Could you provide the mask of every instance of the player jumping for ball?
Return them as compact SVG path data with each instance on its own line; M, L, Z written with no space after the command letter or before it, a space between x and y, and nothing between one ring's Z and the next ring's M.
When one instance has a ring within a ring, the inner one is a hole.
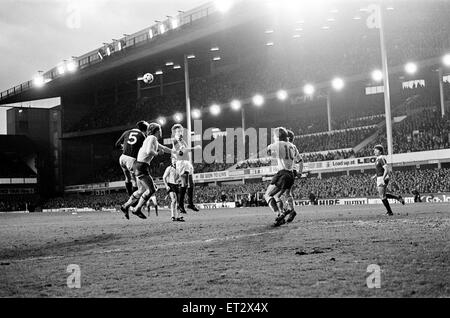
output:
M184 127L180 124L176 124L172 127L173 143L173 150L175 150L172 155L175 160L175 166L180 177L181 181L181 186L179 191L178 202L181 213L186 213L184 206L184 198L187 191L188 197L188 208L194 211L199 211L197 207L195 206L193 201L194 189L193 175L194 171L193 167L189 159L189 152L196 149L200 149L200 146L192 147L194 148L188 147L187 142L183 138Z
M386 214L392 217L393 213L388 200L389 198L395 199L404 205L405 202L401 195L397 196L389 193L387 193L387 186L389 182L390 178L390 170L384 155L384 149L382 145L376 145L374 148L374 153L377 158L375 164L376 174L371 178L376 180L377 188L379 196L387 211Z
M145 121L141 121L136 124L136 128L131 129L124 132L119 139L115 142L115 148L122 148L122 154L119 159L119 164L124 174L125 178L125 184L128 195L131 196L133 192L137 191L137 184L135 175L133 169L134 162L135 162L139 151L146 137L147 127L148 129L148 123Z
M284 224L286 215L296 213L290 206L288 214L283 212L283 202L280 197L284 195L288 198L288 202L294 202L290 198L291 192L290 190L294 183L294 175L293 171L295 150L294 149L295 146L287 141L288 134L286 129L282 127L278 127L274 131L273 135L274 143L268 146L268 155L277 159L278 166L279 170L273 178L264 195L266 201L273 212L277 213L277 216L275 220L274 226L278 226Z
M162 135L161 126L155 122L148 125L147 135L148 135L138 153L137 159L133 167L136 176L138 181L138 190L133 193L125 204L121 206L121 209L127 219L129 219L129 210L131 209L132 213L141 218L146 220L146 217L141 210L146 201L157 191L149 171L151 161L157 155L165 153L172 153L171 149L160 144L158 140ZM135 208L131 207L138 201L138 203Z

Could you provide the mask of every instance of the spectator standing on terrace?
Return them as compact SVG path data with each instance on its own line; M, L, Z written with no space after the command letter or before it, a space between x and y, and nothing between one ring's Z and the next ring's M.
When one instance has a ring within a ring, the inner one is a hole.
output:
M422 202L420 195L420 194L417 188L413 190L412 193L414 196L414 201L415 203L419 202Z

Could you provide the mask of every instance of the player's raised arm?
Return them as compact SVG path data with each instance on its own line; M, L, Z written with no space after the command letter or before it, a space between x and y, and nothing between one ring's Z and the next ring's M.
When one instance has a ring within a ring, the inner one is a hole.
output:
M158 151L161 150L165 153L171 154L175 154L177 153L175 149L173 147L172 149L167 147L163 145L158 142Z
M383 160L383 169L384 167L383 180L385 180L387 176L388 178L390 174L390 168L385 158L381 159Z
M116 142L115 144L115 148L121 149L124 142L124 138L126 134L129 131L125 131L121 136Z

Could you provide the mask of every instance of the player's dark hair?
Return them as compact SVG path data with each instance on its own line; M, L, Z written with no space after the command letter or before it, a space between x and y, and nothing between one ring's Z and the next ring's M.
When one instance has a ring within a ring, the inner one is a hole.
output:
M171 130L173 133L176 129L180 128L183 129L183 126L180 124L176 124L172 126Z
M384 147L381 145L376 145L375 147L374 145L374 149L378 149L381 153L382 154L384 154Z
M287 130L288 140L288 141L292 143L294 139L294 132L291 130Z
M288 135L288 134L287 130L283 127L276 127L274 131L280 141L287 141Z
M161 126L157 123L151 123L148 125L147 134L150 135L155 135L158 131L162 132Z
M149 124L145 121L140 121L136 124L136 128L145 133L147 131L148 127Z

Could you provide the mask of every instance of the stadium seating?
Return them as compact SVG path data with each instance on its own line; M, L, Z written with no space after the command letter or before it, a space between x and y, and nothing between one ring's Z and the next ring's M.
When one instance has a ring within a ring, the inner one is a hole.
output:
M294 199L308 199L311 192L318 198L336 198L377 196L377 190L371 174L359 174L335 176L319 179L315 177L297 179L295 184L294 193ZM450 192L450 169L410 169L408 170L394 170L389 187L396 193L409 196L413 190L418 190L421 194ZM82 208L87 207L99 210L103 208L115 208L127 200L127 194L122 192L94 195L67 195L63 197L50 199L42 208L61 208L75 207ZM236 195L246 195L265 192L268 182L232 185L212 186L196 186L194 194L196 203L205 203L220 202L222 193L226 193L227 201L235 202ZM169 200L165 189L160 189L157 193L159 205L169 205Z

